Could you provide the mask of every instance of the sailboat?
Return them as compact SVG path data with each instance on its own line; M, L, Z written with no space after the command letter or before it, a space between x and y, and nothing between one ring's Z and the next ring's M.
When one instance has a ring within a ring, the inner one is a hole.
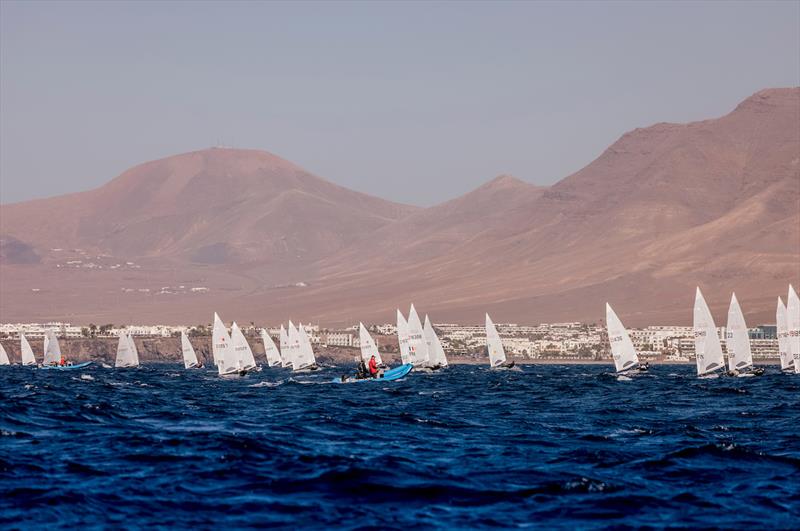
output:
M297 350L293 362L293 371L310 371L318 369L310 340L302 324L299 324L296 333Z
M707 378L718 377L720 370L725 368L724 358L718 333L709 309L699 287L697 287L693 313L693 327L698 377Z
M648 369L648 364L640 364L636 351L627 331L611 306L607 302L606 307L606 320L608 337L617 374L630 374L636 372L642 372Z
M410 364L409 346L408 339L408 323L399 309L397 311L397 329L398 343L402 364Z
M727 325L726 330L726 345L728 352L728 361L729 375L742 377L747 376L755 376L763 374L764 368L755 368L753 365L753 360L747 326L739 304L734 292L732 296L729 308Z
M139 366L138 352L131 336L124 331L120 331L116 355L115 368L134 368Z
M416 311L412 303L410 310L408 320L408 362L416 367L430 371L439 369L440 367L433 365L430 361L427 344L425 340L422 324Z
M280 344L281 364L282 368L290 368L292 365L292 359L290 354L291 350L288 334L286 330L281 323L279 337Z
M790 284L787 300L786 314L788 349L793 358L794 370L796 374L800 374L800 299L794 288Z
M215 360L217 360L217 366L219 375L224 378L236 378L244 376L248 373L243 367L242 362L234 349L233 343L224 324L215 312L212 333L212 353Z
M789 345L787 325L787 309L780 296L778 297L776 313L776 324L779 353L781 368L781 372L788 373L794 372L794 361L789 350Z
M448 366L447 358L441 343L429 319L428 315L425 315L423 330L429 356L429 364L433 366L433 367L444 368Z
M260 333L261 339L264 346L268 367L272 367L281 365L281 355L274 342L265 329L261 328Z
M91 365L91 361L75 364L62 362L63 358L58 339L53 330L47 330L44 339L44 358L41 368L53 370L72 370L81 369Z
M10 365L10 361L7 353L5 349L2 344L1 342L0 344L0 365Z
M244 371L249 372L259 369L256 364L252 350L248 342L237 323L234 321L231 328L231 339L237 359Z
M515 365L514 361L507 361L503 345L495 326L488 313L485 316L485 327L487 344L487 348L489 355L491 369L508 369Z
M186 333L182 329L181 334L181 345L184 364L186 369L201 368L204 366L199 362L194 349Z
M36 362L34 354L32 349L27 339L24 334L20 332L21 359L23 366L35 366Z
M376 345L372 337L362 323L359 323L359 336L361 357L364 363L368 364L372 356L374 356L377 364L379 366L383 365L383 361Z

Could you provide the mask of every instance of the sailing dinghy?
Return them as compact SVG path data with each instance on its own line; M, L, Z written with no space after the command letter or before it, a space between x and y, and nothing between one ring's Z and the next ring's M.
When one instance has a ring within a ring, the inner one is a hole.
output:
M698 378L717 378L720 374L720 370L724 371L725 365L724 358L718 333L710 311L698 286L696 293L693 314L693 328Z
M316 370L320 367L318 367L310 340L301 322L295 332L295 339L296 345L295 356L293 360L293 372L303 372ZM291 337L291 329L290 334Z
M408 336L408 324L401 311L398 308L397 313L397 329L398 343L402 364L410 364Z
M800 299L794 288L790 284L787 300L786 316L787 330L787 337L788 349L793 358L794 370L796 374L800 374Z
M291 349L287 332L282 323L280 327L279 340L280 344L281 366L284 368L292 368L292 358L290 354Z
M202 368L203 364L199 362L195 351L186 333L182 329L181 334L181 345L184 364L186 369Z
M1 342L0 344L0 365L10 365L10 361L7 353L5 349L2 344Z
M212 353L214 358L217 362L218 374L223 378L237 378L245 376L248 372L244 369L241 358L237 354L230 336L224 324L215 312L212 333Z
M281 365L281 355L274 342L265 329L261 328L260 333L261 339L264 346L268 367L273 367Z
M27 339L24 334L20 332L21 359L23 366L35 366L36 362L34 354L32 349Z
M634 346L627 331L611 306L607 302L606 307L606 320L608 337L617 374L631 375L631 373L647 371L649 365L640 363Z
M787 310L781 298L782 297L778 297L776 313L776 323L780 362L781 364L781 371L784 373L790 373L794 372L794 362L789 347L787 324Z
M753 360L747 326L744 317L737 299L734 292L732 296L729 308L726 335L726 345L728 353L728 361L729 375L741 377L756 376L763 374L764 368L755 368L753 365Z
M45 334L44 343L44 357L41 369L54 370L72 370L81 369L91 365L91 361L75 364L64 361L57 336L53 330L47 330Z
M432 371L437 370L441 367L432 364L429 356L427 343L425 339L424 333L421 321L413 304L411 304L408 320L408 362L420 369L424 371Z
M434 367L440 368L444 368L448 366L447 358L441 343L429 319L428 315L425 315L423 331L429 355L429 364Z
M139 366L138 352L131 336L124 331L121 331L119 337L115 362L115 368L135 368Z
M487 312L485 315L485 327L487 344L487 348L489 355L491 369L509 369L516 365L514 361L507 361L503 345L500 337L493 322Z
M252 350L246 338L239 327L236 322L233 321L231 329L231 338L237 358L241 364L243 370L248 372L260 370L255 361Z

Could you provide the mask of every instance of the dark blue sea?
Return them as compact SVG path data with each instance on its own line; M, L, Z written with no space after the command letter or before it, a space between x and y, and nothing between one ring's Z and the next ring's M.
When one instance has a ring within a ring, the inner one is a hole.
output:
M491 372L480 366L457 366L435 375L413 373L400 382L329 383L342 369L297 376L271 368L237 381L220 380L212 370L186 371L176 366L163 365L131 370L91 369L73 372L40 371L19 367L0 367L0 527L132 528L147 527L214 529L253 527L383 529L534 527L551 529L637 527L800 528L800 379L771 367L763 378L697 380L690 366L657 366L647 375L620 382L605 366L524 366L521 371Z

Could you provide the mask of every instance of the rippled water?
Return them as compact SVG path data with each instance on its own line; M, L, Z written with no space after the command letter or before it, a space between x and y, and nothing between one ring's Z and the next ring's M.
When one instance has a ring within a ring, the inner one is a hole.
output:
M341 369L294 377L282 370L265 370L240 381L222 381L209 371L189 371L167 365L130 370L93 369L75 373L0 367L0 526L131 526L135 524L188 527L276 525L330 527L506 527L535 525L561 528L654 525L796 528L800 519L800 377L777 374L775 367L763 378L696 380L692 367L655 367L649 375L621 381L599 366L525 366L521 371L491 372L479 366L458 366L435 375L415 374L395 383L328 384Z

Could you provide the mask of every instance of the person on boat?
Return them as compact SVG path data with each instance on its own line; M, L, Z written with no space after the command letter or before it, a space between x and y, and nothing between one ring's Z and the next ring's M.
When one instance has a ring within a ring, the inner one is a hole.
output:
M60 366L62 366L62 367L66 365L66 362L64 354L62 352L60 359Z
M359 360L359 364L356 377L359 379L364 379L369 377L369 374L365 363L363 359Z
M378 365L374 355L372 355L369 362L369 372L371 377L374 378L378 378L379 376Z

